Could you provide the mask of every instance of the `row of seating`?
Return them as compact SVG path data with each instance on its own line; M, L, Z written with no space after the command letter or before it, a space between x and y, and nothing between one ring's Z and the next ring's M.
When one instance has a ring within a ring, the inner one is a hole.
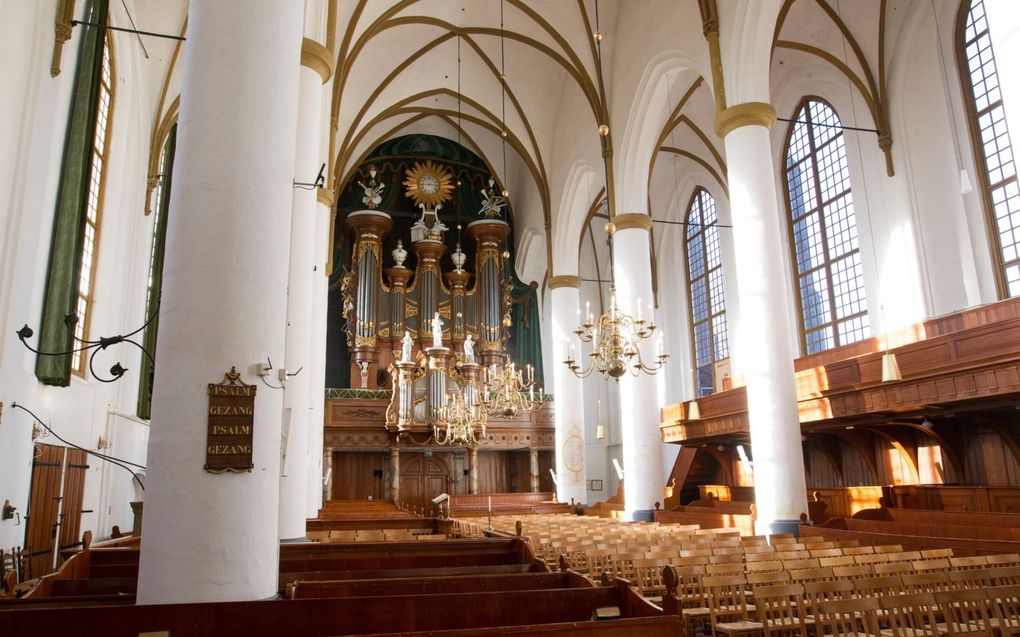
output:
M309 531L305 534L310 541L327 543L380 542L405 541L423 540L428 541L447 540L447 535L443 533L434 533L429 529L358 529L354 530Z

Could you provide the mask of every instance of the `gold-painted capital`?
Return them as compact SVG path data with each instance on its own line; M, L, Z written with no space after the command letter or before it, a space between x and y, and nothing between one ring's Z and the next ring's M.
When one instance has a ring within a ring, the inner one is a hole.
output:
M331 53L326 47L319 43L308 38L304 38L302 43L301 54L301 65L309 68L317 72L322 79L323 84L329 81L333 73L333 61Z
M574 288L581 288L582 280L580 276L572 275L559 275L548 278L548 287L551 289L555 289L567 287Z
M776 110L771 104L760 102L748 102L730 107L720 112L716 116L714 125L716 133L723 138L735 129L745 126L754 125L772 128L777 118Z
M321 187L317 189L317 202L329 208L333 207L334 199L334 194L332 190Z
M621 213L616 215L611 219L614 224L617 232L622 230L631 229L637 229L650 230L652 227L652 220L649 215L641 213Z

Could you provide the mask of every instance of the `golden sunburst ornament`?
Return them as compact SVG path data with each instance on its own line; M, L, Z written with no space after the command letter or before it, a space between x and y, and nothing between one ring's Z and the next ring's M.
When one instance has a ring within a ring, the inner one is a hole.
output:
M406 195L420 205L424 205L427 209L431 209L450 200L453 189L452 174L443 167L431 161L427 161L423 164L416 162L413 168L407 170L404 184L407 188Z

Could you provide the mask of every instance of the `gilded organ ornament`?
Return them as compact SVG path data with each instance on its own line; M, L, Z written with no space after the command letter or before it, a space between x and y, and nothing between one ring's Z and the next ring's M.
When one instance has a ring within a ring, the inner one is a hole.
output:
M414 201L417 206L427 209L434 209L451 200L454 187L453 176L445 167L426 160L425 164L416 161L413 168L407 170L404 184L407 188L406 195Z

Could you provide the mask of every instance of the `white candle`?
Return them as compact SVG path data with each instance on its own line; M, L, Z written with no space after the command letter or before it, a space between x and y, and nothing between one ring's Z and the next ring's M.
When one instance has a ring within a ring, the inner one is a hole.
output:
M488 510L490 514L492 510L492 500L490 495L488 498Z

